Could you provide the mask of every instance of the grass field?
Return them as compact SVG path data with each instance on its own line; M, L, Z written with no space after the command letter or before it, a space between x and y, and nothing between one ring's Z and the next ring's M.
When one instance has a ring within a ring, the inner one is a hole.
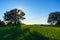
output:
M60 27L48 26L43 26L31 25L22 25L20 26L12 26L0 27L0 40L60 40Z

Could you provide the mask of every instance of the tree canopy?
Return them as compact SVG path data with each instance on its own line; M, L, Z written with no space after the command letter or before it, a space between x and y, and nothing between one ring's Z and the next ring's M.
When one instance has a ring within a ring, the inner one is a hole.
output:
M50 12L48 19L48 23L50 23L52 25L60 25L60 12L52 12L51 14Z
M13 9L9 11L8 10L5 14L4 12L4 20L8 22L9 23L17 24L22 22L20 21L26 18L22 17L26 14L21 10L19 9Z

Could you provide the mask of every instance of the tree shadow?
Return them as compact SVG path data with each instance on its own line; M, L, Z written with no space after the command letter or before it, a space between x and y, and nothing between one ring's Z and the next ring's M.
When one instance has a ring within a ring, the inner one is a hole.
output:
M23 39L25 40L48 40L50 38L45 37L41 34L35 31L31 32L30 31L28 36Z
M25 36L21 39L26 40L56 40L58 39L46 37L40 33L36 31L32 31L31 33L30 29L27 28L23 31L26 33L22 36Z
M16 25L12 26L12 24L11 27L7 28L6 26L7 29L0 29L0 40L17 40L17 38L22 36L23 33L21 29L21 25ZM10 26L10 25L9 25L9 26Z
M14 25L16 26L12 26L10 29L6 29L2 30L0 28L0 40L56 40L54 39L53 39L46 37L40 33L35 31L33 31L31 32L29 28L27 28L22 31L21 26L22 25Z

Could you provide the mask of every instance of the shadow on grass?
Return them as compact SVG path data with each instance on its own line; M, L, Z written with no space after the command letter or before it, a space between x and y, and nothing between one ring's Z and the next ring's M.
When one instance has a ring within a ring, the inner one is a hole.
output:
M21 25L15 25L15 26L11 26L11 28L9 27L8 29L0 29L0 40L50 40L49 38L45 37L41 34L35 31L31 32L30 29L27 28L25 29L22 32ZM52 39L51 40L52 40Z
M27 28L24 31L25 34L23 35L24 37L21 40L23 39L23 40L57 40L58 39L46 37L45 36L38 32L37 31L32 31L32 32ZM59 40L59 39L58 40Z
M23 33L21 29L21 25L16 25L14 26L10 26L8 29L6 26L7 29L4 28L0 29L0 40L17 40L18 37L22 37L21 36Z
M30 33L29 29L24 30L28 32L25 34L23 39L26 40L48 40L50 38L45 37L39 33L35 31L31 32Z
M26 38L25 36L24 40L48 40L49 38L43 36L39 33L37 32L34 32L30 33Z

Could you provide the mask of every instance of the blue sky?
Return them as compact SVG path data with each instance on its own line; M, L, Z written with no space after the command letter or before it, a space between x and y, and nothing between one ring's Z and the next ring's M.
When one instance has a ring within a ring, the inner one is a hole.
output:
M0 19L2 19L4 14L2 13L6 13L5 12L15 8L21 9L24 13L25 12L26 15L25 16L26 19L22 21L23 23L28 24L47 24L47 22L48 16L50 12L60 11L60 0L0 0Z

